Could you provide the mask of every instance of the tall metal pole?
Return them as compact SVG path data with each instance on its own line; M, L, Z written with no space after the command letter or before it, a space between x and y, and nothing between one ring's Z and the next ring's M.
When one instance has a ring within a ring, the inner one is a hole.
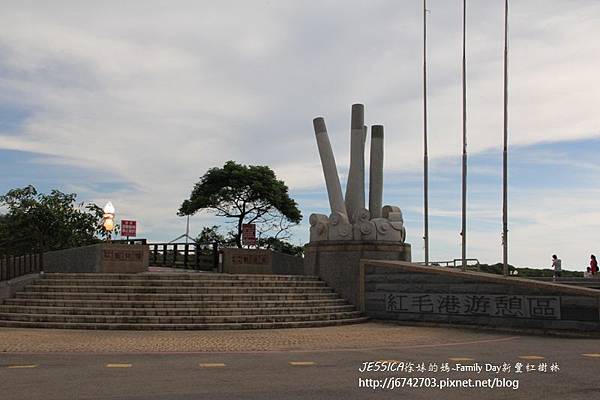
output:
M423 124L424 144L424 235L423 237L424 241L425 265L429 265L429 243L428 210L428 151L427 128L427 68L426 57L427 53L426 40L427 29L426 18L426 0L423 0L423 116L424 120Z
M508 76L507 72L508 66L508 0L505 0L505 22L504 27L505 31L504 56L504 122L503 165L503 232L502 236L503 252L503 270L504 276L508 276L508 95L507 82Z
M425 265L429 265L429 158L427 150L427 0L423 0L423 201L424 227L423 239L425 242Z
M466 241L467 237L466 226L467 178L467 152L466 119L467 114L466 113L466 0L463 0L463 48L462 71L462 83L463 105L463 144L462 167L462 229L461 233L462 239L462 269L466 271Z

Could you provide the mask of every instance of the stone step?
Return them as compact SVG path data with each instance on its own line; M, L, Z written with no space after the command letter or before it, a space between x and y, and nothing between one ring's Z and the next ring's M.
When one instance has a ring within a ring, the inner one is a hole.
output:
M35 286L138 286L151 287L156 286L169 287L173 286L180 287L214 287L212 286L225 287L229 286L238 287L250 286L257 287L323 287L327 285L324 281L308 280L261 280L257 281L214 279L201 280L197 279L173 279L169 280L151 279L37 279L31 284Z
M351 324L356 324L365 322L369 319L365 317L356 317L358 318L340 319L334 320L279 322L256 323L192 324L111 324L85 323L69 323L14 321L8 320L0 320L0 327L27 328L68 329L118 330L222 330L263 329L300 328L333 326Z
M43 275L43 279L80 279L84 280L89 279L132 280L146 279L147 280L179 280L183 279L188 280L231 280L254 281L319 281L318 276L294 275L270 275L248 274L236 274L200 273L151 273L129 274L115 274L93 273L47 273Z
M166 294L120 293L83 293L61 292L18 292L15 298L22 299L41 299L106 300L123 301L121 300L153 301L253 301L282 300L310 300L333 299L340 297L336 293L332 292L328 293L275 293L267 294L261 293L247 294L176 294L172 293Z
M107 293L130 294L241 294L246 293L250 294L255 293L271 294L286 293L332 293L331 289L327 287L305 287L301 286L289 287L257 287L251 286L245 287L234 287L230 286L222 287L170 287L154 286L150 287L140 286L85 286L33 285L29 285L25 288L25 292L32 293Z
M0 313L37 314L56 315L54 314L67 315L104 315L127 316L240 316L251 315L312 314L333 313L352 312L355 308L351 305L344 305L301 307L268 307L252 308L248 307L236 308L148 308L118 308L108 307L104 308L94 307L51 307L0 305Z
M144 273L140 274L45 274L18 292L14 298L4 300L0 305L0 327L28 327L70 329L128 329L132 330L231 329L285 328L323 326L362 322L367 319L317 277L268 275L239 275L208 273Z
M207 316L126 316L104 315L75 315L39 314L0 313L0 320L7 321L48 322L73 323L130 324L168 324L172 325L185 324L226 324L259 323L294 322L311 321L322 321L342 319L350 319L360 317L362 313L355 311L349 312L328 313L312 314L283 314L279 315Z
M115 309L120 308L194 308L198 309L221 308L263 308L288 307L340 306L348 304L345 300L340 298L328 299L306 300L293 300L249 301L162 301L158 302L146 301L116 301L111 299L107 300L75 300L53 299L28 299L15 298L4 300L4 305L40 307L62 307L95 308L111 308Z

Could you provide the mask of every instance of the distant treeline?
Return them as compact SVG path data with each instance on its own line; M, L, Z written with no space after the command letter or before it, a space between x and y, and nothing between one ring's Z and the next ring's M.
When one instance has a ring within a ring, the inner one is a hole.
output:
M514 275L514 271L517 271L517 276L526 277L552 277L554 273L552 269L547 268L543 269L524 267L515 267L509 264L509 273ZM473 270L490 273L499 274L503 274L503 263L490 264L481 264L473 266ZM562 277L583 277L583 272L579 271L571 271L562 269L561 274Z

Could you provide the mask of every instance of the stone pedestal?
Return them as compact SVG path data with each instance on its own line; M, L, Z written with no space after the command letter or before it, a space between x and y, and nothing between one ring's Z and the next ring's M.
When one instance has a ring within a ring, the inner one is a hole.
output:
M305 247L304 274L318 276L344 298L355 305L359 306L359 276L361 259L384 260L411 261L411 245L405 243L378 241L327 241L310 243Z

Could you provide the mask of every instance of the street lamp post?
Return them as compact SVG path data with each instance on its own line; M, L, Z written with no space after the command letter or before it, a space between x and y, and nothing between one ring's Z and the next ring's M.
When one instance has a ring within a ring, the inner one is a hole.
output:
M111 234L115 227L115 209L112 203L109 201L103 209L103 217L102 226L107 234L107 241L111 241Z

